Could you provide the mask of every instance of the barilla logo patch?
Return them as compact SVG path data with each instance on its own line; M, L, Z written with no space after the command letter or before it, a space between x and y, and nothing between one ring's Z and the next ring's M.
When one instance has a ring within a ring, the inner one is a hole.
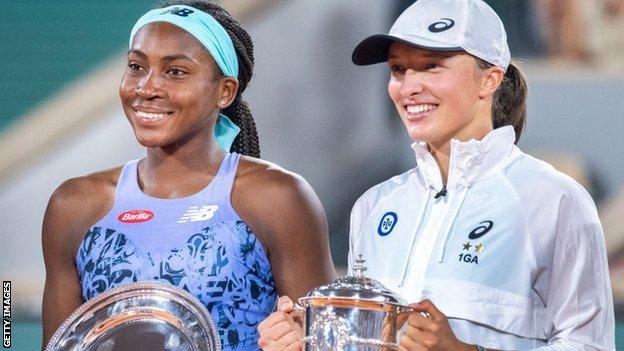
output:
M147 210L132 210L120 214L118 217L118 220L123 223L139 223L148 221L152 219L154 215L151 211Z

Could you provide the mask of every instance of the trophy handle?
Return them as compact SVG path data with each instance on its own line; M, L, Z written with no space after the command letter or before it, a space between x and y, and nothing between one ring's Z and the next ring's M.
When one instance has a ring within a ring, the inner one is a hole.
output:
M297 303L293 303L293 310L302 313L305 317L306 308L302 306L299 302L295 302Z

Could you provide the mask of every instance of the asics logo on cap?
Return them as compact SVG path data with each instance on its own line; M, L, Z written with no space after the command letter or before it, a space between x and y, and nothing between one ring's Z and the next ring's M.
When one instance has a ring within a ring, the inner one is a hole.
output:
M441 21L436 22L430 25L428 28L430 32L437 33L445 31L451 28L455 25L455 21L449 18L441 18Z

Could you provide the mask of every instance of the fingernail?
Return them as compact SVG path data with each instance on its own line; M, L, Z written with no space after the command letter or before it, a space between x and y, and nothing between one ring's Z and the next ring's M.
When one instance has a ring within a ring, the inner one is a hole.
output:
M278 310L282 311L286 311L290 309L292 304L292 303L289 298L285 297L281 297L278 302Z

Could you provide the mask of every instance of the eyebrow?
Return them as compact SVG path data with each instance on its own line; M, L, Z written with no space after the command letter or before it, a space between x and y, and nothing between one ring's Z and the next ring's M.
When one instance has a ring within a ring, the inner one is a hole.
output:
M196 62L186 55L181 53L177 53L175 54L167 55L161 59L162 61L169 62L180 59L194 62ZM141 51L136 49L132 49L128 51L128 55L133 54L135 54L142 57L147 57L147 55Z

